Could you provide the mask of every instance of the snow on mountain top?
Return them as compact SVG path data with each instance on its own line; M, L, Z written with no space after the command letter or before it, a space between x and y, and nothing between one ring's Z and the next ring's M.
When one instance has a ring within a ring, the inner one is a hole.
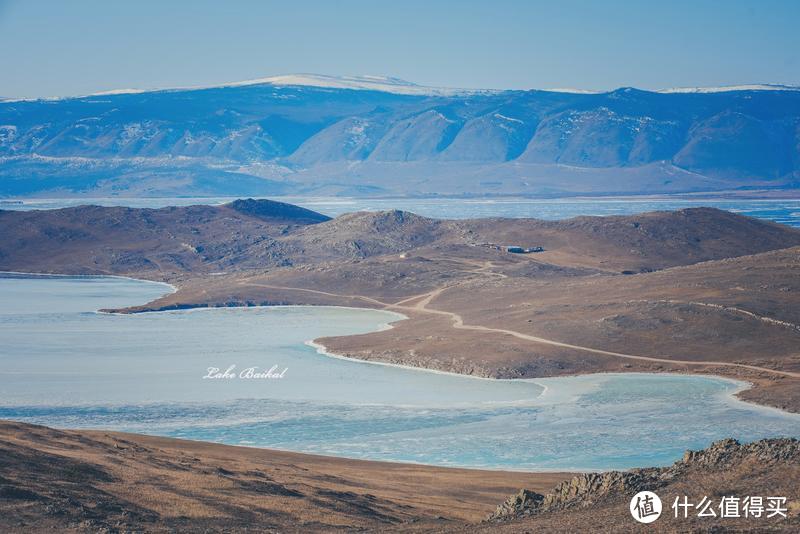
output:
M795 86L776 84L749 84L745 85L728 86L714 87L683 87L666 89L654 91L660 93L714 93L738 91L796 91L800 90L800 86Z
M339 88L366 88L371 89L376 87L398 89L408 88L413 89L420 88L419 85L398 78L378 76L336 76L309 74L289 74L231 83L226 85L233 86L265 84L276 85L302 85Z
M168 91L185 91L231 87L239 87L260 85L287 86L302 86L339 89L370 90L409 95L432 96L453 96L475 94L489 94L502 92L502 90L447 88L422 86L394 77L363 75L365 76L337 76L310 74L289 74L242 81L203 86L194 86L147 89L120 89L97 92L79 96L31 98L22 98L0 99L3 102L42 101L60 100L64 99L93 97Z
M262 85L270 85L278 87L291 86L302 86L337 89L368 90L407 95L432 96L451 96L501 93L505 90L447 88L423 86L394 77L376 76L336 76L312 74L289 74L215 85L180 87L157 89L120 89L97 92L81 96L33 98L0 98L0 102L49 101L78 98L132 94L165 91L184 91L231 87L238 87ZM747 85L716 87L682 87L651 91L664 94L677 93L716 93L738 91L800 91L800 86L773 84L751 84ZM573 88L542 89L548 92L582 94L606 94L614 91L601 91Z
M551 92L563 93L580 94L604 94L610 91L603 91L587 89L571 88L552 88L550 89L542 89L542 91Z
M135 94L148 92L148 90L142 89L118 89L114 90L111 90L93 93L86 96L105 96L123 94Z
M398 78L379 76L336 76L309 74L294 74L277 76L226 84L224 86L241 86L266 84L278 86L307 86L331 88L369 90L388 92L398 94L434 96L449 96L461 94L482 93L494 91L421 86Z

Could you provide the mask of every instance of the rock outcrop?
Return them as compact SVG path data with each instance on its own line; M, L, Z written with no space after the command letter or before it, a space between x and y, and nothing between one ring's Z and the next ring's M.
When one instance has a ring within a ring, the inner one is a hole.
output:
M686 451L682 459L668 467L636 469L623 472L617 471L581 474L556 486L550 493L543 495L524 489L512 496L499 506L486 520L497 521L590 506L607 498L633 494L645 490L654 490L691 473L730 470L748 462L756 462L765 468L779 463L796 464L800 461L800 441L796 439L766 439L747 444L741 444L732 438L715 442L707 448L699 451Z

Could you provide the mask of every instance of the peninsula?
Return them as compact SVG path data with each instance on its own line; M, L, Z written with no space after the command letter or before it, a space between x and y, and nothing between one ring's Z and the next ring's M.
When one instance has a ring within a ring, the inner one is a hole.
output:
M383 332L317 340L330 351L343 356L495 378L539 377L614 371L702 373L733 377L754 384L740 395L743 399L795 412L800 411L800 304L800 230L707 207L612 217L582 217L561 221L513 219L436 220L401 211L351 213L334 218L284 203L250 199L219 206L197 206L150 209L90 206L38 211L0 211L0 270L43 273L120 275L169 282L179 290L143 306L113 311L130 312L201 307L302 304L354 306L395 310L409 317Z

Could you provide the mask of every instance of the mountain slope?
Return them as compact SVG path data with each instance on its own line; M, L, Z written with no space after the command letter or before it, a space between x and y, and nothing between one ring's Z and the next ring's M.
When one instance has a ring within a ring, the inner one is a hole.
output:
M475 241L518 245L526 247L543 246L546 250L535 257L558 264L581 265L594 268L645 271L712 260L753 254L800 245L800 231L785 226L716 209L700 207L671 211L652 212L626 216L583 216L561 221L544 221L533 219L480 219L455 223L468 230Z
M358 171L373 176L378 193L404 194L412 192L409 181L429 181L432 192L482 194L481 182L499 181L501 193L540 194L547 192L665 192L746 187L795 187L800 179L800 91L747 89L716 92L650 92L627 88L605 93L586 94L542 91L433 91L392 79L317 80L298 77L281 77L211 88L105 94L58 100L0 101L0 196L49 191L78 194L94 191L111 191L150 196L165 191L165 184L189 192L251 191L261 194L343 191L341 176L352 178ZM606 179L603 169L631 170L645 180ZM577 169L586 180L560 177L563 168ZM391 173L381 174L382 164L392 163ZM476 176L475 180L457 184L461 176ZM193 174L213 176L199 183Z
M232 265L253 267L286 265L291 255L283 250L277 239L300 228L329 220L326 216L292 205L264 200L239 200L223 206L195 206L154 209L90 206L26 212L0 211L0 225L4 230L0 236L0 270L70 273L116 274L158 272L164 275L185 272L205 272L223 269Z

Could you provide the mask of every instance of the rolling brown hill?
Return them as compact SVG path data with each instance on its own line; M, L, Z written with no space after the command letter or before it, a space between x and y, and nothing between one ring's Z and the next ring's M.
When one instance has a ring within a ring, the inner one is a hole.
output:
M462 221L435 220L400 211L351 213L330 220L325 216L296 206L263 200L240 200L224 206L195 206L152 209L88 206L42 211L0 211L0 270L136 275L167 279L202 273L264 269L331 261L350 261L432 247L449 257L472 257L477 253L472 248L488 245L544 246L545 251L535 256L538 261L557 266L595 269L605 271L648 271L709 260L753 254L800 244L799 230L710 208L701 208L618 217L582 217L556 222L531 219L486 219Z
M545 252L535 256L543 261L572 266L578 265L609 270L627 269L637 271L646 271L710 260L741 256L779 249L800 244L800 231L781 225L713 208L700 207L673 211L663 211L624 216L585 216L559 221L542 221L534 219L483 219L468 221L459 224L477 240L525 246L544 246Z
M564 473L511 473L363 461L114 432L58 430L30 424L0 421L0 531L4 533L63 532L351 532L428 522L445 525L479 521L507 494L523 486L543 492L570 475Z
M800 510L795 499L798 492L800 445L796 439L773 439L744 444L724 439L701 451L689 451L671 467L584 474L486 471L364 461L115 432L62 430L0 420L0 531L5 533L58 532L454 532L560 532L796 532L800 521ZM670 507L674 497L685 495L695 503L705 494L718 503L721 496L787 496L787 517L735 518L674 518ZM656 492L664 502L662 516L652 525L640 526L629 516L628 505L632 495L643 489Z
M286 238L286 242L304 250L308 255L308 260L339 259L357 259L407 251L426 245L447 237L452 233L447 222L423 217L412 213L394 210L379 212L360 212L345 214L318 226L305 228Z
M118 207L84 206L52 210L16 211L0 211L0 269L73 274L136 274L159 277L170 277L178 273L207 272L235 265L239 268L264 267L287 264L289 256L276 239L303 226L319 223L330 219L324 215L288 204L263 200L239 200L223 206L197 206L145 209Z

